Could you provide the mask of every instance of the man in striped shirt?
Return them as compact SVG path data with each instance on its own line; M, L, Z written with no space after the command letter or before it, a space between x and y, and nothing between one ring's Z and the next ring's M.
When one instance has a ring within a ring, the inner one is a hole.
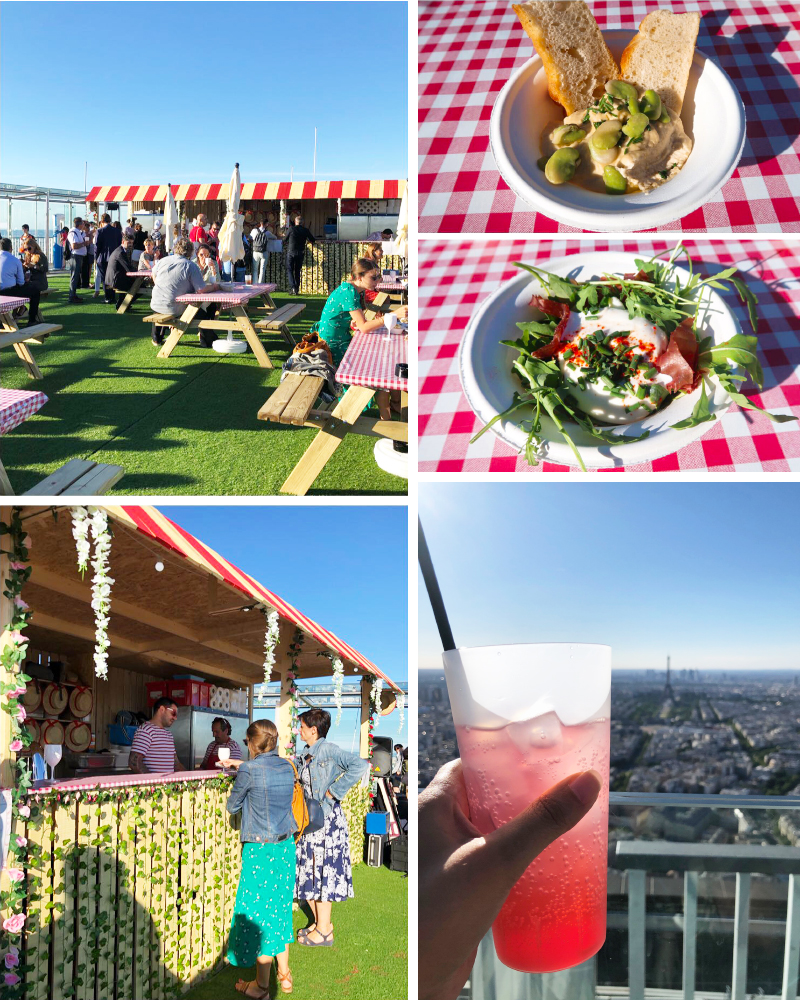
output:
M186 770L176 756L174 737L169 730L177 718L177 705L172 699L164 697L154 702L151 720L138 727L133 740L129 760L129 768L135 773L169 773Z

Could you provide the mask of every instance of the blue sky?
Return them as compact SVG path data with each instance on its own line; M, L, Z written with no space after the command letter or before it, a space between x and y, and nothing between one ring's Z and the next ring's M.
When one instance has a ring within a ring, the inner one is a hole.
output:
M613 668L663 668L670 653L673 669L800 668L800 529L800 483L641 484L586 481L581 483L489 484L420 484L420 513L457 645L552 641L602 642L613 646ZM420 578L420 666L441 668L441 645L424 588Z
M158 506L166 515L310 617L324 625L370 659L394 680L407 680L407 508L403 506L291 506L284 504L259 506ZM396 711L376 722L375 732L406 744L408 735L408 711L402 734L398 735L399 715ZM358 712L345 710L339 729L330 736L349 749L352 735L358 725Z
M314 127L318 128L317 179L407 177L407 4L403 2L190 2L6 2L1 5L0 67L2 171L4 181L84 190L84 161L89 160L88 184L227 182L235 161L240 161L243 181L289 180L291 166L298 181L312 178ZM79 52L85 66L77 74L81 90L73 89L74 75L67 67Z

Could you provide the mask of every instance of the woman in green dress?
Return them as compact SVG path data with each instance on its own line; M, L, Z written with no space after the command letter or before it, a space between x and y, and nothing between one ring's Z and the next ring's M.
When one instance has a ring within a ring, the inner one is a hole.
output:
M294 834L297 828L292 811L295 772L291 763L277 754L277 728L271 720L256 720L247 728L246 741L250 755L248 761L228 760L227 765L237 768L237 775L227 803L229 813L241 812L242 867L234 907L226 958L232 966L256 968L256 980L238 980L236 990L255 1000L268 1000L271 964L275 958L277 979L284 993L292 993L292 978L288 963L288 945L293 939L292 908L295 882L296 858Z
M337 369L351 341L351 323L360 333L369 333L384 328L383 317L367 320L364 314L365 304L365 293L374 293L377 285L382 279L379 264L372 260L361 258L354 262L350 275L327 299L316 330L331 350L334 365ZM376 401L382 419L391 419L389 392L382 390L376 393ZM406 320L408 312L407 306L400 306L392 311L401 319Z

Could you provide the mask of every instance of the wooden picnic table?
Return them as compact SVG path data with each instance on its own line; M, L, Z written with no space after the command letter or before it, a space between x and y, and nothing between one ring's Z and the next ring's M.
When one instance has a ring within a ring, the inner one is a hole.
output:
M176 297L176 301L186 306L178 321L163 324L171 326L171 332L158 354L162 358L169 357L182 336L195 322L198 329L228 330L237 329L243 333L261 367L270 368L274 367L247 312L247 303L257 298L274 309L271 293L277 288L276 284L258 284L230 283L212 291L196 292ZM197 319L200 307L215 302L230 309L233 316L229 319Z
M407 331L389 334L381 331L369 333L355 333L336 373L336 381L349 387L331 412L311 410L304 426L320 426L320 431L281 488L281 492L304 496L317 477L349 432L385 437L402 442L408 442L408 422L376 419L362 416L364 409L378 390L401 390L405 406L408 380L396 374L396 366L400 363L407 364L408 350Z
M32 391L0 388L0 436L4 435L18 426L34 414L48 401L48 397L41 391ZM0 495L12 497L15 493L0 459Z
M43 376L34 359L30 349L31 345L42 345L50 333L62 329L61 325L40 323L20 329L13 314L14 309L29 305L29 299L25 297L0 296L0 348L12 346L22 361L30 378L41 379Z
M141 271L137 270L126 273L128 277L133 277L134 281L116 312L123 315L130 307L133 302L136 295L142 293L142 287L146 279L152 280L152 274L150 270Z
M407 302L408 283L397 280L385 280L375 286L376 291L383 292L393 293L392 297L395 298L399 297L401 304Z

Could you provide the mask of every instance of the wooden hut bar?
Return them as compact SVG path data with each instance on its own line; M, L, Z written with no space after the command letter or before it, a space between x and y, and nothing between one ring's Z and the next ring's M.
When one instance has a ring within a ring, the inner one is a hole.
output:
M23 983L18 988L27 1000L133 1000L180 995L221 966L239 873L238 819L224 809L232 778L193 769L196 760L182 760L187 772L139 775L115 769L35 785L23 794L31 815L15 813L12 836L25 836L40 861L27 863L24 885L25 926L19 937ZM122 710L148 711L148 683L162 686L189 672L223 689L248 691L249 701L243 724L253 717L253 688L263 680L265 608L278 611L280 632L273 674L281 689L277 720L280 753L286 754L293 714L292 671L300 679L333 674L331 656L341 657L346 674L362 675L361 756L369 758L370 712L391 710L398 687L364 656L151 507L104 507L112 537L109 561L112 579L107 680L94 673L95 622L90 569L83 580L78 571L70 507L0 507L0 520L6 525L18 514L29 537L29 578L22 584L22 598L33 614L24 630L27 664L61 671L59 680L70 692L83 687L93 694L88 720L96 747L108 746L108 730ZM350 831L353 863L362 859L364 817L369 805L369 790L356 785L342 802ZM15 771L9 713L0 712L0 774L4 790L12 787ZM11 575L7 533L0 548L0 580ZM12 620L12 602L0 596L1 628ZM48 721L46 706L28 716L42 729ZM378 706L371 696L376 677L384 684ZM13 647L14 633L3 630L0 649ZM2 873L4 891L10 886L7 866ZM69 726L67 709L57 719ZM3 667L3 683L13 676Z

